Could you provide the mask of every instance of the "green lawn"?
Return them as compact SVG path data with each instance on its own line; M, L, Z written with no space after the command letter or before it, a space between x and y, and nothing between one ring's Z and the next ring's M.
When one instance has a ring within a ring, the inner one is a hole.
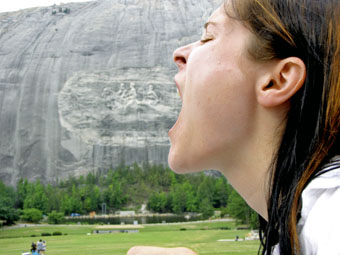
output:
M124 255L130 247L137 245L148 245L168 247L176 247L181 246L191 248L200 255L216 255L220 254L253 255L257 254L259 241L230 242L218 242L219 239L234 239L236 235L243 237L250 231L244 230L220 230L221 227L235 228L234 223L226 222L215 222L213 223L197 223L178 225L171 225L147 226L138 233L125 234L127 233L111 234L96 234L86 235L96 227L92 225L82 226L75 225L63 226L45 226L31 227L16 229L0 229L0 255L17 255L29 250L31 242L36 241L41 238L47 241L47 249L46 254L51 255L72 255L76 254L89 255L97 254L104 255ZM41 232L47 232L51 233L55 231L59 231L68 235L40 237ZM32 238L31 235L38 235Z

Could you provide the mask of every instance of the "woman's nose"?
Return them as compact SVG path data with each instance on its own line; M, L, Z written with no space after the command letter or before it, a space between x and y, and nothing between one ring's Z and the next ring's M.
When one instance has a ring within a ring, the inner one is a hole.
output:
M192 50L193 44L190 44L179 48L174 51L173 55L173 59L176 65L178 66L179 70L183 69L186 65L188 59Z

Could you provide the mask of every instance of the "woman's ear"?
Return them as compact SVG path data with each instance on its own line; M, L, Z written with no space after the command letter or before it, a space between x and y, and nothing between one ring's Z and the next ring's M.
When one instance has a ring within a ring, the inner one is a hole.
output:
M282 104L286 102L301 88L305 81L306 75L306 68L304 62L300 58L294 57L291 57L280 60L276 60L265 75L260 79L258 81L256 88L256 92L257 100L259 104L265 107L274 107Z

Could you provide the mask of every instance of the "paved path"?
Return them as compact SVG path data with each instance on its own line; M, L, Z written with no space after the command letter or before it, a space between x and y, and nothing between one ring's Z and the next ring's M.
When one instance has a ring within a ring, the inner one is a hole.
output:
M164 223L159 223L143 224L139 224L142 225L152 226L167 225L178 225L189 224L202 223L221 222L231 222L235 220L230 218L226 218L224 219L205 220L199 221L188 221L184 222ZM45 226L52 226L54 225L46 224L33 224L27 223L25 224L21 223L13 226L5 226L1 228L4 229L12 229L28 227ZM64 224L60 224L57 226L70 226L70 225ZM84 225L71 225L73 226L86 226ZM87 225L88 226L96 226L95 224Z

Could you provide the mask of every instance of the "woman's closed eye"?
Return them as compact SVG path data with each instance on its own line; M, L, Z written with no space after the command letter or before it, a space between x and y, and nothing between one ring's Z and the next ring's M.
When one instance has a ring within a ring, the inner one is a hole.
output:
M214 39L213 38L211 35L203 35L201 39L200 40L201 43L205 43Z

